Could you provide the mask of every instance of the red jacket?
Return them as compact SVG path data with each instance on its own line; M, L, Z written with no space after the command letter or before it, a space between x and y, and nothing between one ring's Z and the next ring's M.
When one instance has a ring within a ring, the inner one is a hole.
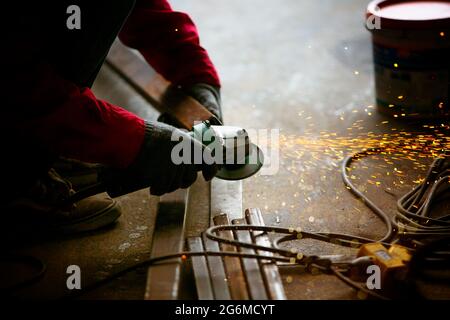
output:
M27 64L33 54L32 40L21 42L20 38L17 43L19 50L11 50L9 60L14 72L4 87L5 91L13 94L14 98L8 99L8 107L17 110L26 106L32 110L48 110L33 116L28 113L25 117L21 114L11 116L9 125L14 135L14 130L19 130L21 134L31 135L56 154L88 162L101 163L120 168L128 166L138 154L144 137L144 120L121 108L96 98L90 89L79 87L44 66ZM120 40L128 46L138 49L152 67L173 83L187 85L202 82L220 86L217 73L205 50L200 45L196 27L187 14L173 11L166 0L138 0L136 5L119 34Z

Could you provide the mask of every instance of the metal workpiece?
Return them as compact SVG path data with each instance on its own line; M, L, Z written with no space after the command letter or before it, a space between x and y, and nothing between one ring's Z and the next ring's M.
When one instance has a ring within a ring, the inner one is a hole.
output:
M281 278L277 265L269 260L260 260L259 263L262 270L263 277L265 284L268 289L269 293L269 298L273 300L286 300L286 296ZM246 209L245 218L248 224L264 226L265 224L260 210L256 208ZM252 233L253 241L258 245L270 247L272 245L268 235L253 231ZM258 254L265 255L269 257L273 256L273 254L269 252L258 252Z
M191 258L192 266L194 275L197 294L197 298L200 300L214 300L214 294L211 282L211 276L205 256L195 256ZM187 244L188 250L195 252L199 252L204 251L204 249L201 237L188 237L187 240Z
M248 221L257 222L260 230L261 226L265 227L261 218L258 214L259 210L252 209L247 211L247 218L234 219L231 224L227 214L221 214L214 217L214 224L219 228L212 232L225 241L222 241L211 237L208 230L201 237L187 238L188 250L192 253L191 258L198 299L208 299L212 296L218 300L240 299L261 300L277 299L281 300L286 299L277 266L272 259L264 260L265 256L275 258L272 254L263 254L251 247L247 247L243 244L256 245L261 245L265 247L273 247L264 230L260 231L253 231L256 225L252 226ZM239 241L239 245L229 244L226 240ZM243 226L235 229L233 226ZM261 258L257 260L258 254ZM224 226L223 230L220 226Z
M185 234L186 238L191 237L197 237L201 235L203 231L210 227L210 181L205 181L202 174L198 172L198 176L196 182L190 186L187 198L187 205L185 221Z
M240 259L237 257L224 256L223 259L226 273L230 290L231 296L233 300L247 300L250 298L248 292L243 270ZM230 225L230 220L226 214L222 214L214 217L214 223L216 226L225 225ZM237 248L235 246L222 243L223 244L219 244L221 251L228 252L237 252ZM233 231L228 230L218 232L218 236L228 239L234 239Z
M250 297L253 300L268 300L268 291L263 280L261 269L259 264L256 259L248 258L241 258L241 261L243 268ZM234 232L236 240L246 243L253 243L250 231L243 230L241 231L236 230ZM247 224L245 218L232 220L232 223L236 225L243 225ZM240 247L239 251L243 253L247 253L254 254L255 250L247 248Z
M180 189L174 192L161 196L158 206L152 243L151 257L156 257L172 253L181 252L184 248L184 231L186 207L187 190ZM147 283L146 287L145 296L145 300L174 300L178 299L182 268L182 263L181 259L177 259L173 262L169 262L155 265L148 269Z
M224 261L221 256L207 256L207 261L210 273L211 278L211 282L214 294L215 300L231 300L231 296L228 284L227 276L225 272ZM221 251L218 243L214 241L209 239L204 235L202 236L203 246L206 251L217 252Z
M187 209L185 221L185 234L187 238L187 249L190 251L205 251L219 252L220 250L218 243L202 236L203 231L211 225L210 210L211 198L211 183L204 180L200 173L196 182L189 188L187 204ZM203 257L192 257L192 264L194 277L198 299L206 299L229 300L231 299L222 258L219 256L207 256ZM206 284L198 284L204 281L208 281L212 291L212 299ZM205 280L206 273L209 278ZM207 271L203 270L206 265Z
M220 179L214 178L211 181L211 195L210 199L211 203L211 219L220 214L226 213L231 220L238 219L243 217L242 194L242 181L228 181Z

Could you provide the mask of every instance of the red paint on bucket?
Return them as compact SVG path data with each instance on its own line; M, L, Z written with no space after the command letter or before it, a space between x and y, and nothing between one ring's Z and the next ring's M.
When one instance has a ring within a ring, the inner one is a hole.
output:
M376 95L378 110L400 118L434 118L450 115L449 97L450 79L450 1L376 0L369 4L367 12L367 27L372 32L375 73Z

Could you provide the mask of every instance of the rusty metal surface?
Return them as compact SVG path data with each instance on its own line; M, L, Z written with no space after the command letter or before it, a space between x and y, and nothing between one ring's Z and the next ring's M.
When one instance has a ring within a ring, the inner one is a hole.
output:
M242 266L239 258L235 257L224 256L223 259L229 287L232 299L235 300L248 300L249 296ZM220 215L216 215L213 219L215 225L227 225L231 224L231 222L226 214L222 214ZM237 252L236 247L222 243L218 246L220 246L221 251ZM234 239L233 231L219 231L218 234L221 237L229 239Z
M200 236L203 231L207 229L210 225L210 182L206 182L203 177L201 173L199 173L196 181L189 189L188 199L187 204L186 222L185 231L186 237Z
M255 300L268 300L267 288L263 280L263 276L262 271L258 262L256 259L246 258L241 258L241 262L247 285L250 299ZM235 239L241 242L248 243L253 243L251 235L249 231L234 231ZM240 219L236 219L231 222L234 224L239 224L243 225L247 224L245 219L244 218ZM239 248L239 252L254 254L255 252L254 250L246 248Z
M152 242L151 257L156 257L183 251L184 247L184 231L187 194L187 190L181 189L174 192L161 196L158 205L157 216L155 222ZM176 300L179 296L179 289L182 271L181 258L174 261L166 262L152 266L148 269L147 283L145 297L146 300Z
M263 279L269 295L270 299L275 300L286 300L286 296L280 274L277 265L272 262L268 261L261 260L259 263L262 270ZM265 224L260 210L255 208L251 208L246 210L245 214L247 223L254 225L259 225L264 226ZM258 245L269 247L271 246L270 240L267 234L255 232L252 232L253 241ZM273 254L269 252L257 252L266 255L269 257Z
M189 188L187 207L185 232L187 237L200 237L205 230L210 226L212 221L211 216L211 198L213 195L211 192L211 182L206 182L199 173L196 183ZM231 298L222 258L218 256L206 256L213 295L216 300L230 300ZM218 243L210 240L205 237L201 237L202 241L202 247L208 251L220 251ZM195 272L195 265L194 268L194 275L197 280Z
M230 181L222 180L214 177L211 181L211 219L218 215L225 213L232 219L238 219L243 217L242 196L243 198L242 182L241 180L237 181Z
M215 299L220 300L231 300L231 296L224 265L224 261L222 257L216 256L208 256L207 258L211 276L211 280ZM203 244L204 248L208 251L219 252L220 250L218 243L209 239L204 236L203 239Z
M205 256L194 256L196 257L191 257L193 272L194 273L197 296L199 300L214 300L214 294L211 282L211 277L208 266ZM196 252L200 252L204 251L204 249L201 237L188 237L187 240L187 246L189 251Z

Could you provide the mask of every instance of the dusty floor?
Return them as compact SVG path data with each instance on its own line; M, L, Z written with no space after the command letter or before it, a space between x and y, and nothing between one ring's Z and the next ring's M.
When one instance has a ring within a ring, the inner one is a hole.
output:
M362 203L353 198L341 182L339 166L343 156L368 145L376 145L383 137L390 142L405 136L401 132L408 127L379 115L373 107L374 101L370 35L364 27L364 12L367 0L287 0L283 1L231 0L186 1L172 0L174 8L190 13L197 24L204 44L220 72L223 84L223 108L226 123L254 129L278 129L281 139L279 170L273 175L258 175L244 181L244 207L260 207L265 215L266 223L318 231L328 230L345 232L377 239L384 234L384 226ZM117 226L99 233L70 239L51 239L39 240L32 246L23 240L19 251L35 254L49 263L49 271L43 281L21 293L23 297L53 298L62 295L65 287L65 267L70 264L79 264L89 283L148 257L156 201L144 190L120 199L125 211ZM423 157L418 162L406 160L406 156L400 151L393 156L362 160L353 172L355 181L383 208L390 212L395 211L395 195L404 194L424 173L422 165L431 160ZM288 297L292 299L352 299L356 297L354 291L330 276L301 274L294 270L283 270L283 276ZM107 68L103 68L94 88L99 97L128 108L147 118L154 118L155 114L144 101L125 85ZM146 273L140 270L86 296L94 298L142 298ZM337 247L310 242L292 244L307 253L323 254L343 251Z
M374 108L374 91L370 34L365 28L363 15L368 1L355 0L333 1L288 0L283 2L235 1L213 0L201 4L191 1L172 1L175 7L190 13L198 25L203 42L218 67L223 83L224 118L227 123L253 129L279 129L281 138L279 171L273 175L251 177L244 181L244 207L260 207L268 223L317 231L337 231L379 239L385 232L383 224L359 201L355 199L341 183L340 164L343 156L368 146L378 144L382 138L397 144L404 136L403 131L420 131L424 128L410 127L378 114ZM395 196L405 193L424 172L421 164L429 163L430 159L408 160L400 151L392 156L363 160L353 172L354 179L379 206L389 212L395 212ZM324 275L316 276L286 272L284 280L289 298L300 299L355 298L354 292L333 278ZM310 241L294 245L307 253L326 253L341 252L339 248Z

